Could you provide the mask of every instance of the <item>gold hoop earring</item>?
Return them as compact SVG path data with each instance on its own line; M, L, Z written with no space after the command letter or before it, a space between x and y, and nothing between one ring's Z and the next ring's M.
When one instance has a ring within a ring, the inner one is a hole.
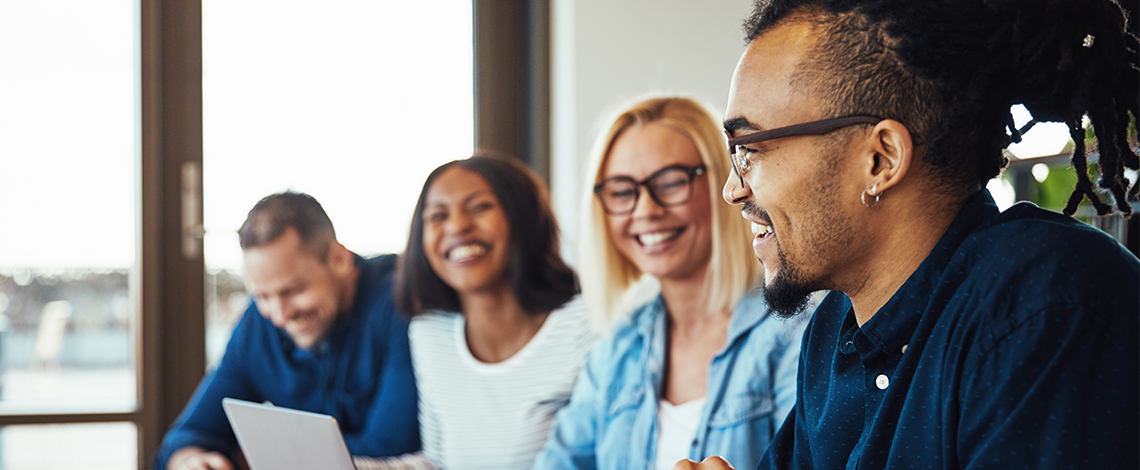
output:
M874 198L874 202L869 205L866 198L869 192L865 191L861 194L861 201L866 207L871 208L875 207L878 204L881 194L876 194L877 184L872 186L870 190L870 195Z

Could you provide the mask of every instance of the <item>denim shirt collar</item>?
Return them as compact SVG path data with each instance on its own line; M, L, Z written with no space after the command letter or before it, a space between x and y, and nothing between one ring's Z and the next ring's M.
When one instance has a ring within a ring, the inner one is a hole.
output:
M666 335L666 327L667 309L663 296L659 293L654 300L645 305L645 314L638 316L637 335L642 344L641 361L645 366L647 383L652 385L658 397L663 393L661 389L666 347L665 341Z
M652 383L660 383L660 375L664 362L666 345L665 341L668 309L662 294L658 294L654 300L645 305L648 314L640 315L638 319L637 334L645 346L643 354L647 355L645 363L648 371L657 371L655 377L651 375ZM746 294L738 301L731 318L725 344L716 356L724 355L734 343L770 315L770 310L762 305L764 301L758 291L753 291Z
M929 310L930 293L935 291L946 268L950 263L959 246L972 232L998 214L998 209L988 190L982 190L970 197L939 241L919 267L877 313L860 328L854 320L854 311L849 309L840 337L840 347L855 336L856 331L861 332L874 348L901 355L901 347L908 342L924 313ZM860 341L855 341L855 347L865 353L866 346L861 347Z
M766 306L760 291L760 287L742 296L734 308L733 315L729 326L727 340L724 348L718 354L723 354L728 347L765 320L768 316L772 315L770 309Z

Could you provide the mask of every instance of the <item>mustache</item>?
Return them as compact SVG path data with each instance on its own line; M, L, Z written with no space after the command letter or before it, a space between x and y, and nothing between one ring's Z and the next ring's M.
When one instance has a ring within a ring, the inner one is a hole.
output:
M746 201L740 211L764 222L769 225L771 225L771 220L769 214L765 211L761 209L751 201Z

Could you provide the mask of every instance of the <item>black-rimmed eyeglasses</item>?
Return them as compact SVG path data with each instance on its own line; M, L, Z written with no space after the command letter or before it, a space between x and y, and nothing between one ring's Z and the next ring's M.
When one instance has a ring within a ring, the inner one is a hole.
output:
M594 192L606 213L610 215L627 215L634 211L641 192L640 187L645 186L651 198L662 207L676 206L688 202L692 194L694 178L707 172L704 164L693 167L678 165L669 166L657 171L641 182L625 176L617 176L604 179L594 186Z
M866 115L858 115L836 118L831 118L752 133L734 138L726 129L725 134L728 141L728 147L730 159L733 169L740 179L740 185L744 185L743 175L750 169L750 163L747 157L747 153L741 150L741 145L752 144L787 137L806 135L822 135L849 126L861 124L876 124L884 119L878 117Z

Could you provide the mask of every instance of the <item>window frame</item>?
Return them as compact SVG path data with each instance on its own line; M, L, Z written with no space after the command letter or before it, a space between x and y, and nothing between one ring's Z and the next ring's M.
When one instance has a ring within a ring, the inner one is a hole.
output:
M177 418L206 372L205 273L200 232L184 229L183 209L193 210L190 220L202 221L201 186L202 147L202 0L137 0L139 124L139 146L135 171L137 247L135 268L130 277L130 293L137 315L132 336L138 390L135 409L118 412L37 413L0 414L0 426L118 422L134 422L138 433L138 466L148 469L169 425ZM475 147L499 151L519 158L549 182L549 0L473 0L475 132ZM197 201L183 200L186 187L197 188Z

